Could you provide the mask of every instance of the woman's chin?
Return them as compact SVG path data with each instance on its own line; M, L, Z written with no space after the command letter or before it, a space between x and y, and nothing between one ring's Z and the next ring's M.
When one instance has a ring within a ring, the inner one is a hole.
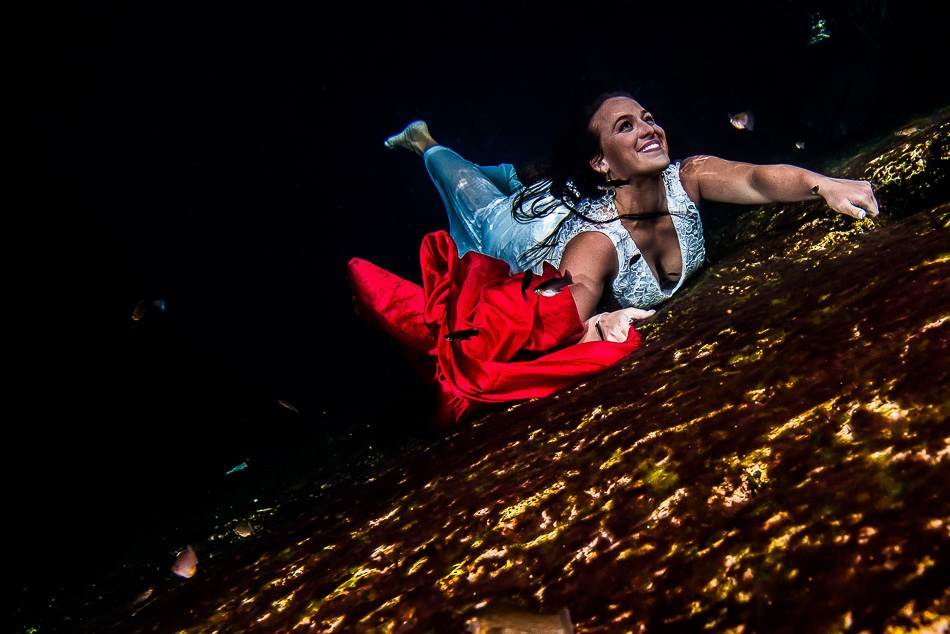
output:
M647 161L644 162L648 167L650 173L662 172L670 166L671 160L666 152L661 152L657 151L651 156L647 156Z

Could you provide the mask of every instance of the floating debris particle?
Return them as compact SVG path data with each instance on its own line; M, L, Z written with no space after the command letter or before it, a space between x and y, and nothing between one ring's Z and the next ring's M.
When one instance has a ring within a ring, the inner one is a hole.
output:
M192 546L188 544L187 548L179 553L171 569L174 574L184 578L190 578L195 574L198 561L196 554Z
M825 39L830 38L830 34L827 29L827 22L817 13L810 15L812 21L811 30L810 29L811 36L808 42L809 45L813 45Z
M142 319L150 308L153 307L163 312L165 311L165 300L141 300L136 305L133 311L132 319L138 321Z
M246 461L245 461L228 471L225 475L230 475L234 473L245 469L248 468L248 465Z
M285 408L297 414L300 414L299 410L291 404L289 402L282 400L279 399L278 401L280 405L281 405Z
M803 150L805 149L805 141L798 141L794 144L798 149Z

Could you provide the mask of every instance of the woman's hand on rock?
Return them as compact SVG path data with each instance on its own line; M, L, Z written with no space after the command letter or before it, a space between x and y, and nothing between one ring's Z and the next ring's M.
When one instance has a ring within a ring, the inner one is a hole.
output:
M813 191L824 198L828 205L837 212L862 220L866 216L875 217L879 215L879 207L870 182L831 178L827 178Z
M604 340L614 342L624 342L626 341L633 322L647 318L654 314L655 310L646 310L635 308L627 308L616 311L602 314L597 323Z

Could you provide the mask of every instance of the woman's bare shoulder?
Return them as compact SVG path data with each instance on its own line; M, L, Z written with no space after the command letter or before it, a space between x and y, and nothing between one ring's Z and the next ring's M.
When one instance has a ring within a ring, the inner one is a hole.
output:
M697 155L686 158L680 162L679 175L681 184L689 197L692 201L698 204L702 201L700 182L700 175L702 174L704 167L710 160L716 158L706 155Z
M615 250L613 243L609 237L603 232L594 230L588 230L577 234L566 244L566 249L581 249L607 253L612 254Z
M600 231L585 231L575 236L567 243L561 261L562 270L566 267L582 268L592 272L596 271L603 277L612 277L616 275L618 264L616 249L610 238Z

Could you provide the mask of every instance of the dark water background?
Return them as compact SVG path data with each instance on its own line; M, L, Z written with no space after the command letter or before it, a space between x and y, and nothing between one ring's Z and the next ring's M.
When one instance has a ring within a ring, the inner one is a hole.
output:
M371 445L391 446L408 438L426 439L426 392L385 338L364 328L352 311L344 265L359 256L412 280L418 280L418 246L424 234L445 226L442 205L418 158L384 149L381 141L413 119L425 117L437 139L476 162L524 164L544 153L559 110L578 95L619 87L633 92L667 130L674 159L702 152L750 162L789 162L814 169L949 102L941 42L948 26L931 1L831 3L787 1L663 6L633 3L481 3L466 14L438 3L339 6L329 13L295 7L97 3L21 8L12 15L13 170L8 201L12 325L5 470L19 602L27 613L56 596L90 584L120 563L124 553L158 525L200 515L237 492L222 474L246 460L250 478L287 463L306 465L309 456L331 471ZM131 312L140 299L164 299L168 308L133 323ZM753 109L758 121L753 134L729 126L728 113ZM705 218L708 233L723 225L732 210L715 207ZM830 37L809 45L820 17ZM277 401L293 403L299 416Z

